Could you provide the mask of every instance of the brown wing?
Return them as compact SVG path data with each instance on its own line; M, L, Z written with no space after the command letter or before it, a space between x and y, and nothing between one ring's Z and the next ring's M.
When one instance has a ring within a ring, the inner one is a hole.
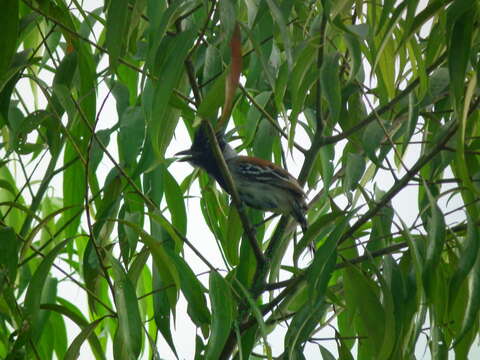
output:
M266 160L245 156L239 156L233 160L237 162L238 167L241 171L241 175L247 178L250 177L254 177L258 180L271 183L289 190L298 196L305 197L305 193L298 183L296 179L285 170L274 164Z

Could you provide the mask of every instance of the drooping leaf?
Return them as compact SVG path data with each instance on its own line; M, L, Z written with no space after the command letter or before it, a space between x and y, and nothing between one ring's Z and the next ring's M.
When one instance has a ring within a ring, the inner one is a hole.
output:
M27 333L25 334L27 337L31 336L29 333L35 334L39 329L41 319L40 316L40 306L42 295L42 290L44 287L52 265L58 256L64 249L66 245L71 239L67 239L60 243L45 256L33 275L29 285L25 296L24 307L25 320L30 324Z
M233 301L229 285L217 272L213 271L210 274L210 282L209 286L210 290L210 298L212 306L212 327L207 348L206 359L217 359L220 355L231 330L233 319Z
M135 289L127 276L120 263L114 258L110 256L113 271L114 285L114 296L118 317L118 327L115 334L113 344L113 351L115 359L137 359L140 353L142 346L142 326Z
M161 48L157 49L157 55L154 68L154 75L161 80L152 82L150 100L145 106L146 108L147 122L154 151L163 158L166 148L171 141L178 117L178 111L168 107L174 88L178 86L184 76L182 71L182 66L177 66L185 60L188 51L193 42L195 33L194 31L183 31L174 39L164 39ZM178 87L183 89L183 86Z
M187 220L187 215L183 195L179 186L173 177L167 169L164 169L164 173L163 178L165 189L165 196L169 210L172 216L172 225L182 234L186 234Z
M322 91L322 95L326 98L329 108L332 119L335 123L338 122L341 110L341 89L338 71L338 55L333 53L326 56L324 62L320 71L320 80Z
M20 243L13 229L8 227L0 226L0 238L2 239L0 242L0 295L5 286L9 286L13 289L17 272L18 256L18 251Z
M122 115L121 115L119 124L120 126L118 137L119 153L122 164L128 168L135 164L137 157L138 156L145 137L145 120L143 110L139 107L127 107Z
M65 316L72 321L83 330L84 329L89 326L89 323L78 308L74 305L63 298L57 297L57 301L61 304L41 304L41 308L50 311L55 312L64 316ZM105 359L105 355L99 340L94 332L90 332L90 335L88 336L88 340L96 359Z
M237 88L240 79L242 64L241 39L239 26L237 24L234 29L230 43L231 53L231 63L228 75L226 79L225 90L225 101L223 107L221 116L219 122L216 126L217 130L220 127L225 127L230 116L234 98L235 92Z
M116 69L119 59L126 46L127 22L128 12L129 12L127 0L121 0L119 1L111 1L108 9L106 21L106 46L109 52L110 67L114 70Z
M225 253L225 256L230 264L233 266L238 265L239 259L239 244L243 231L243 229L241 221L235 206L231 205L229 208L229 212L227 218L226 231L225 235L221 240L223 239L222 246Z
M63 360L73 360L77 359L80 355L80 349L83 344L88 337L92 334L97 326L104 319L103 317L94 321L83 328L81 332L77 335L70 345L64 356Z
M17 42L19 23L19 1L8 1L3 4L3 8L0 15L0 30L3 35L0 41L0 48L3 49L0 58L0 79L2 79L8 68L9 68L17 46Z
M368 332L369 336L365 340L364 345L370 354L374 356L380 351L378 344L382 344L384 340L385 318L385 313L378 297L378 289L374 282L359 271L359 270L352 266L345 270L345 297L347 305L357 309L360 321L363 329Z

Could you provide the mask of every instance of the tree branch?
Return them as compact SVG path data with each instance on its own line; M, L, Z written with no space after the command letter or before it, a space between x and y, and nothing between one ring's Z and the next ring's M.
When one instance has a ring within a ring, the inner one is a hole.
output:
M214 131L209 121L203 120L201 126L206 126L207 134L216 162L220 169L222 176L225 180L227 189L238 212L244 229L257 261L257 267L263 265L266 261L263 253L260 248L256 239L255 232L247 216L242 202L237 191L236 186L232 178L227 165L221 151Z

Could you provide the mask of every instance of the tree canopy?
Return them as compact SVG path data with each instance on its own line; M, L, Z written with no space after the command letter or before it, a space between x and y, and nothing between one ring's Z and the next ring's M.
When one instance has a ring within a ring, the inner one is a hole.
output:
M181 358L195 353L195 359L413 359L426 348L433 359L467 359L479 331L480 287L480 107L479 70L480 52L480 2L447 0L315 0L104 0L7 0L0 11L0 263L0 357L10 359L76 359L87 346L96 359ZM223 129L236 150L287 167L296 164L299 183L308 194L308 229L304 234L290 216L275 216L248 208L226 194L204 172L191 168L185 177L178 172L170 151L173 139L188 147L201 122L213 131ZM194 349L180 349L175 325L179 318L196 327ZM194 219L205 223L218 246L207 249L192 226ZM79 293L86 308L65 298L65 285ZM201 277L187 252L207 270ZM199 214L191 214L187 202L200 203ZM190 197L198 183L201 197ZM212 264L212 252L223 261ZM104 111L112 103L116 115ZM187 303L187 314L183 314L181 300ZM79 328L75 336L67 329Z

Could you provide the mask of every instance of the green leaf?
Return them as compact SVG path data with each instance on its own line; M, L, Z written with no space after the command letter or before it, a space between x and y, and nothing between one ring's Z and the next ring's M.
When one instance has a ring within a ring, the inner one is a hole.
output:
M406 149L413 135L418 122L419 116L419 108L417 100L413 93L409 95L408 115L408 119L405 133L403 136L402 153L405 153Z
M269 85L271 89L275 89L275 81L271 66L268 62L268 56L262 48L262 45L256 35L255 29L252 30L243 25L243 23L240 23L241 27L243 31L248 37L251 42L253 47L255 51L256 56L259 60L263 71L262 77L264 76Z
M175 267L178 271L180 278L181 289L184 296L188 303L188 307L187 311L193 322L198 326L202 328L209 325L210 321L210 313L208 309L205 296L204 297L205 290L195 274L183 258L177 255L173 250L167 247L165 249Z
M345 32L344 37L348 48L350 52L351 65L351 69L349 79L350 81L354 81L359 73L362 65L361 43L357 36Z
M223 277L222 277L215 271L210 272L210 279L209 290L212 309L212 326L206 353L206 359L218 359L229 336L233 322L233 312L232 312L234 301L231 294L230 286Z
M385 323L383 341L382 345L379 350L378 358L390 358L392 354L395 344L397 338L396 329L397 322L395 316L395 308L393 294L382 275L377 269L372 270L375 272L380 283L382 291L382 302L384 309L385 319ZM398 320L401 322L401 319Z
M53 339L48 338L50 312L40 309L39 312L38 319L34 328L32 329L31 338L30 340L35 344L47 350L48 353L53 353ZM57 279L50 276L48 276L42 290L41 299L42 303L54 302L56 298L58 281Z
M67 352L68 344L67 331L64 320L58 313L52 312L49 317L49 326L52 330L52 335L53 333L52 339L54 342L54 350L56 355L59 359Z
M94 140L90 150L89 173L91 174L95 174L98 167L104 155L104 152L99 143L100 142L107 148L110 141L111 134L115 131L112 129L103 129L105 130L100 130L96 132L96 136L99 140Z
M284 102L284 98L287 88L289 73L288 67L286 63L283 63L280 68L277 74L276 79L274 90L274 99L277 110L277 112L281 113L283 117L286 117L285 110Z
M402 38L397 47L400 48L409 40L412 35L420 30L425 23L429 21L433 17L438 16L441 11L453 0L436 0L438 1L431 2L420 12L414 16L409 27L405 31Z
M364 345L368 348L370 353L374 356L380 351L379 344L382 344L384 340L385 318L385 312L378 298L378 287L372 280L364 275L354 266L349 266L344 273L344 279L345 297L347 306L357 309L360 323L362 324L362 328L368 333L368 338L364 340Z
M246 120L243 127L239 129L239 132L245 140L244 141L248 144L256 140L256 136L258 132L258 123L263 115L261 113L257 108L258 107L251 105L248 111ZM271 91L266 91L268 92L263 92L255 96L255 101L260 107L265 108L265 106L269 100L271 95Z
M170 284L163 280L162 274L157 270L157 266L153 262L152 275L152 289L155 291L153 295L153 305L155 322L161 334L171 349L178 358L178 355L174 344L170 327L171 321L171 312L175 313L175 303L170 304L168 292L171 287Z
M120 124L118 138L119 153L122 164L130 169L136 162L137 156L139 155L145 136L145 121L143 109L140 107L127 107L122 115L121 115L119 123Z
M2 10L0 13L0 31L2 35L0 38L0 49L2 49L0 57L0 79L3 79L6 72L10 66L17 47L17 41L19 26L19 1L14 0L12 1L7 1L2 3Z
M331 228L340 217L345 217L346 215L344 212L334 211L333 212L320 216L312 223L309 226L306 232L303 237L295 248L293 257L296 262L304 250L309 244L313 244L325 235L324 233L326 229L326 231L330 232Z
M365 158L361 155L356 153L350 152L347 154L345 176L343 185L345 190L348 191L354 190L357 186L365 171L366 165Z
M392 16L393 8L395 1L393 0L385 0L382 7L382 11L379 22L378 21L377 28L377 35L383 27L387 19L391 16Z
M290 39L290 35L288 31L286 21L276 1L274 0L267 0L267 3L270 9L270 12L278 26L280 30L280 32L283 42L283 46L288 66L291 66L293 62L292 58L291 49L292 48Z
M365 152L372 161L378 165L378 161L379 161L377 157L376 152L385 136L385 132L378 122L383 120L379 120L377 121L372 121L366 128L363 133L362 137L362 141Z
M320 350L322 357L323 360L335 360L335 358L328 349L321 345L319 345Z
M466 206L467 211L471 217L478 218L477 206L469 205L475 202L475 199L480 192L477 187L473 184L471 180L474 176L471 172L470 168L475 168L478 166L469 166L467 159L472 163L471 155L466 153L466 143L465 145L467 134L467 121L475 118L471 117L469 120L469 109L476 88L477 78L474 74L469 81L465 94L462 110L456 109L461 115L457 139L457 149L453 169L455 175L461 180L463 187L461 191L462 198L465 204L469 204Z
M104 320L104 317L103 317L96 320L84 327L78 335L77 335L68 348L68 349L63 358L65 360L73 360L77 359L80 355L80 349L86 339L90 337L94 332L95 329L100 322Z
M475 10L469 10L467 7L461 16L459 16L453 24L453 28L448 30L448 63L452 92L455 99L455 109L457 112L457 116L459 116L461 110L459 107L464 91L465 76L471 48ZM470 5L473 6L473 1Z
M430 205L431 216L428 221L427 225L428 239L428 243L425 261L424 274L424 279L427 296L433 296L433 290L431 287L433 284L433 277L435 272L435 268L439 263L445 240L445 223L444 216L432 195L427 186L425 186Z
M51 323L47 322L41 331L41 335L40 339L35 346L37 351L42 359L46 359L51 358L54 352L55 338L56 332L51 325ZM28 351L31 350L27 348ZM59 330L60 333L60 329Z
M14 230L9 227L0 226L0 295L2 292L4 287L8 286L13 289L15 282L17 272L18 258L18 251L20 243Z
M120 222L129 226L139 234L141 241L147 245L152 255L153 259L158 271L161 275L161 278L165 285L168 285L170 289L167 291L169 303L173 307L177 300L177 291L181 286L180 276L178 270L168 254L164 243L158 239L154 238L143 230L136 224L125 221ZM151 220L158 219L152 217Z
M118 118L120 118L130 104L130 96L129 91L126 85L118 81L111 80L107 82L111 91L111 92L115 99Z
M164 193L164 182L163 177L165 172L163 166L157 166L150 171L144 173L143 179L144 193L149 195L149 197L158 207L162 200ZM149 161L147 157L153 156L153 149L151 149L151 144L147 138L146 140L144 150L142 153L142 157L139 162L139 167L141 167L143 162ZM136 170L139 172L143 172L141 168L140 171Z
M77 67L77 61L78 57L77 52L72 52L65 55L58 67L53 80L53 89L54 89L47 108L47 112L53 112L53 114L47 121L46 128L57 128L58 117L61 117L67 108L67 106L73 105L72 103L70 91L65 92L65 89L70 89ZM52 135L47 132L47 139L52 138L49 143L54 146ZM70 111L68 116L72 116L75 111ZM64 99L60 99L61 95Z
M468 275L468 284L469 290L467 306L465 310L461 329L456 337L452 347L454 347L463 339L478 320L478 313L480 309L480 251L477 243L477 249L475 262ZM469 234L467 234L467 239L470 235L475 237L475 242L478 242L478 231L475 225L471 225L469 221ZM468 270L466 266L470 265L465 261L462 265L462 260L459 264L465 267L461 269L462 273L464 273Z
M92 238L89 238L84 250L83 257L83 262L82 266L83 276L86 288L89 290L88 296L88 300L90 309L93 313L98 313L97 303L91 294L96 294L100 293L100 284L102 277L102 269L100 263L101 260L99 259L95 250L95 246Z
M332 179L334 170L334 166L333 162L335 154L333 145L329 145L320 147L319 153L317 157L317 161L320 162L320 173L323 181L327 189L331 184Z
M57 301L61 304L42 304L41 309L53 311L66 317L72 321L83 330L84 328L89 326L89 323L78 308L74 305L63 298L57 297ZM89 344L92 349L96 359L105 359L105 355L99 340L93 331L88 338Z
M419 101L423 100L428 90L429 80L426 67L426 63L419 44L415 39L411 39L408 46L409 54L411 57L411 61L415 68L413 70L415 75L420 81L419 87L418 94Z
M115 359L137 359L142 349L142 322L140 316L137 297L133 286L118 260L110 256L110 260L112 265L114 282L114 296L118 317L118 327L115 333L113 344L113 351Z
M240 218L235 206L232 203L229 208L229 212L227 216L227 219L225 236L221 237L222 247L226 258L230 265L234 266L238 265L239 259L239 244L241 237L243 233L243 226L241 222Z
M324 61L320 70L320 79L322 94L327 101L332 119L336 124L339 120L341 109L341 104L342 100L341 93L341 87L339 75L338 54L336 53L330 53L325 56Z
M24 307L25 320L30 324L29 331L35 333L40 325L41 318L40 317L40 304L42 296L42 290L45 285L53 262L64 249L65 245L72 240L68 239L61 242L46 255L36 270L32 277L25 296Z
M307 93L301 91L305 88L312 85L315 81L314 77L309 77L310 72L315 60L316 47L311 46L307 46L296 56L293 69L292 69L288 83L287 90L290 93L292 105L292 112L289 116L291 120L294 124L298 115L304 108L303 104Z
M187 217L183 195L182 191L176 181L167 169L165 168L163 177L164 185L164 191L167 204L172 217L172 224L181 234L186 235Z
M130 263L131 257L134 253L137 244L138 236L132 229L125 225L120 225L117 227L118 233L118 241L120 246L120 250L123 262L127 267ZM140 215L138 212L132 213L125 211L125 207L122 207L119 212L117 219L140 224Z
M219 11L220 19L223 30L223 34L226 39L230 39L233 33L236 22L236 6L232 0L226 0L219 3Z
M128 6L128 0L118 0L114 1L111 1L108 10L106 20L106 37L105 44L110 56L109 57L111 69L115 70L118 64L119 59L126 46L127 38L126 40L127 28L127 20L129 11Z
M198 116L205 118L216 117L218 110L223 103L225 98L225 82L226 74L224 73L219 76L209 88L208 91L203 98L202 102L199 107L197 111Z
M147 8L147 15L150 21L148 31L149 40L148 43L149 46L147 58L147 65L152 72L154 69L157 52L169 27L173 25L178 15L179 15L189 7L192 1L178 2L173 2L169 4L168 8L165 8L165 3L156 1L149 1Z
M6 180L0 179L0 188L7 190L8 192L14 196L15 196L16 192L14 191L16 191L14 187L11 183Z
M285 349L288 349L288 358L294 359L294 352L299 350L302 344L309 339L323 316L327 308L324 299L328 283L331 277L336 261L336 249L338 237L332 236L315 252L315 257L313 262L306 271L306 279L308 295L307 303L301 308L293 318L288 328L285 338Z
M313 303L319 301L325 294L326 288L334 266L336 262L336 256L337 236L331 236L318 250L315 255L313 262L306 271L306 279L309 295L309 301Z
M289 326L285 338L285 351L288 355L287 358L292 359L296 359L298 354L302 351L301 347L306 340L311 337L316 327L323 317L327 309L327 306L324 301L316 301L318 302L312 303L308 306L303 307L296 313ZM334 261L330 261L329 264L330 269L333 269Z
M11 67L5 75L0 80L0 125L4 125L8 116L8 112L10 105L11 99L11 95L17 83L20 78L20 73L26 66L34 64L34 60L30 56L30 50L25 50L16 54L15 55Z
M82 163L76 160L78 155L74 146L70 142L66 146L64 154L64 164L71 164L63 172L63 198L64 206L69 208L64 213L60 222L62 225L67 224L64 231L65 237L72 237L77 234L77 230L80 223L79 207L84 205L84 197L86 189L85 184L85 169Z
M386 26L386 29L382 32L384 33L383 38L376 52L375 57L373 64L372 72L375 72L380 61L384 57L390 54L383 54L383 50L384 51L388 43L392 41L392 35L397 26L398 22L402 19L402 14L406 7L409 3L409 1L403 1L394 10L391 15L390 20Z
M269 359L272 357L271 352L271 348L268 342L268 337L267 339L268 332L267 327L262 315L260 308L252 297L250 292L244 286L241 282L237 281L235 285L237 285L237 289L241 290L241 294L246 300L251 310L251 312L257 323L258 329L262 337L264 350L266 353ZM253 344L250 345L253 347Z
M152 142L153 148L159 156L163 158L166 148L170 142L177 122L179 114L177 110L170 108L169 104L174 88L181 84L185 76L182 70L184 66L177 66L184 62L190 48L195 38L196 33L193 29L179 33L174 39L169 39L165 38L157 51L157 59L154 73L160 80L154 82L151 104L147 105L147 121ZM183 88L183 85L178 87Z
M475 264L479 255L479 244L478 239L480 235L473 219L467 215L467 232L460 250L459 262L458 263L457 268L450 281L449 302L450 307L454 305L456 297L463 282Z

